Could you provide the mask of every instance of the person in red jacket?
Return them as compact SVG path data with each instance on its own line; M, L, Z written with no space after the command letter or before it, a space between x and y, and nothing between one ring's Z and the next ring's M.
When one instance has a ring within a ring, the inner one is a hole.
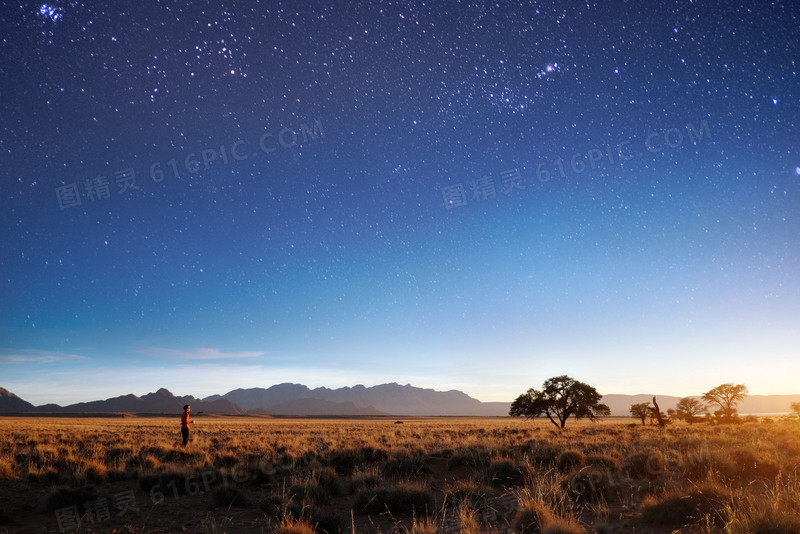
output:
M190 424L195 422L193 420L189 421L189 417L191 409L190 405L184 405L184 411L181 417L181 424L182 442L183 446L187 445L189 437L189 430Z

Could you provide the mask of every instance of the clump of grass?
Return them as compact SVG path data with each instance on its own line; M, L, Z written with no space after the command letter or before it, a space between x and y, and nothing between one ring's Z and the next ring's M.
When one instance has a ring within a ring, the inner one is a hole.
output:
M49 467L45 469L32 471L30 469L27 474L27 479L31 482L40 482L48 484L54 484L60 482L63 478L61 473L53 467Z
M296 497L303 501L307 501L316 504L326 504L331 500L332 496L328 489L312 477L303 481L303 482L292 485L289 490L289 494L293 497ZM338 485L334 487L338 488Z
M535 464L537 464L542 467L550 467L555 465L562 451L560 447L548 444L540 444L537 446L532 446L530 453L531 461Z
M491 460L491 455L489 451L482 448L471 447L453 453L450 457L447 464L448 469L455 469L464 466L476 468L488 466Z
M406 455L394 459L388 460L380 466L380 472L383 477L388 478L417 478L429 472L429 470L420 456L412 456Z
M485 504L491 491L491 488L478 482L471 480L466 480L462 479L451 483L445 490L448 502L463 503L471 507L476 507Z
M237 487L233 486L220 486L212 491L211 496L212 502L215 507L242 507L247 506L250 502L248 495L243 491Z
M283 517L286 505L284 499L278 495L271 495L259 504L260 511L268 518L274 521L278 521Z
M558 470L563 473L582 467L585 461L585 457L582 452L571 450L562 452L557 458L556 465Z
M585 465L610 472L615 471L618 467L618 462L613 458L609 456L598 454L588 455L585 460Z
M376 468L368 468L368 469L360 470L354 472L349 487L349 493L353 494L363 489L372 489L380 486L383 482Z
M440 530L440 527L435 519L428 517L418 518L414 516L412 523L411 529L406 531L409 534L439 534Z
M133 456L133 452L132 448L128 447L113 447L106 450L105 455L105 460L109 463L113 463L125 460L126 461Z
M542 530L542 534L582 534L586 531L581 526L571 521L559 518L554 520Z
M334 469L327 467L319 467L313 470L312 476L317 485L318 485L326 491L328 495L335 497L341 495L342 491L337 475Z
M81 513L85 512L85 504L97 499L97 495L93 487L89 486L80 486L76 488L61 487L52 489L46 499L45 507L47 511L54 511L58 509L75 505Z
M546 504L537 499L529 498L520 503L520 507L513 521L514 532L521 534L532 534L542 532L546 525L552 522L554 518L553 513Z
M345 450L333 451L329 456L328 461L331 466L335 469L336 473L342 476L347 476L352 474L358 461L358 457L357 452L353 449L343 449Z
M10 458L5 458L0 458L0 480L12 480L17 478L16 474L14 470L13 465Z
M479 534L481 531L480 525L475 516L475 514L470 505L463 505L459 508L458 517L458 534Z
M89 460L82 465L82 476L88 481L94 483L101 482L107 478L108 469L105 463L97 460Z
M295 518L290 515L285 515L279 524L275 526L274 530L275 534L315 534L315 531L313 527L307 520Z
M733 482L746 484L756 479L773 479L778 476L780 472L780 468L776 463L757 457L752 451L741 448L733 449L729 454L730 461L721 464L719 469L722 475Z
M524 485L525 476L522 470L512 462L507 460L499 460L491 463L487 470L487 479L492 486L501 487L516 487Z
M231 454L222 454L215 457L214 465L218 467L223 467L230 468L234 466L239 462L236 456Z
M353 507L355 513L369 515L378 514L388 511L392 514L409 516L426 514L433 509L434 500L426 487L416 484L403 484L394 487L369 490L365 490L356 495Z
M733 533L776 534L795 534L800 532L800 479L795 475L787 481L782 477L778 477L774 485L762 495L752 495L728 504L725 513L729 520L725 528Z
M678 526L686 526L706 520L717 526L723 525L727 519L726 509L730 507L733 501L733 496L730 490L720 485L713 485L709 483L685 493L674 491L657 501L653 502L654 498L649 498L642 510L641 517L644 522L652 524Z
M635 479L645 479L654 480L665 472L666 467L662 453L658 451L651 451L647 452L637 453L626 458L621 464L619 468L619 472L628 477Z
M593 468L585 468L569 476L562 482L562 487L567 494L572 500L580 502L597 502L605 500L609 496L610 488L609 477L607 473Z

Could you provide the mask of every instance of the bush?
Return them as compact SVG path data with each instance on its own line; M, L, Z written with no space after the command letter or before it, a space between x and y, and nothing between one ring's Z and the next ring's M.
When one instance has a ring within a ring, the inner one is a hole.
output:
M563 451L558 457L556 463L558 470L563 473L568 472L574 469L579 468L584 464L585 458L581 452L575 451Z
M522 503L513 521L514 532L521 534L532 534L542 532L543 528L553 520L553 515L550 509L543 503L537 500L529 499Z
M359 465L380 463L388 459L388 455L385 450L367 446L357 449L345 449L331 452L328 461L329 465L334 468L337 474L344 476L352 474L355 467Z
M450 485L446 490L447 498L447 502L462 503L467 503L471 508L476 508L486 503L491 492L491 488L469 480L458 480Z
M334 468L337 474L344 476L351 475L355 467L358 460L358 457L355 450L349 449L343 449L345 450L333 451L330 455L328 461L330 465Z
M381 475L385 478L414 478L419 477L429 472L429 470L421 457L403 456L385 462L381 465L380 470Z
M555 465L561 453L561 449L559 447L547 444L531 447L531 458L532 462L543 467L549 467Z
M657 451L649 451L651 452L638 453L628 457L622 463L619 468L621 474L634 479L646 479L653 480L663 473L666 468L663 455Z
M644 506L642 513L642 520L652 524L678 526L686 526L708 517L714 525L720 526L726 522L725 508L732 503L732 495L728 489L707 485L701 488L695 489L686 494L673 493L658 502Z
M595 502L604 500L608 497L610 486L608 473L595 469L590 468L579 471L568 477L562 483L562 487L571 499L580 502Z
M524 485L524 475L521 469L510 461L497 461L491 463L487 471L487 477L490 484L497 487L516 487Z
M613 458L603 455L590 455L586 457L585 462L584 462L586 466L593 467L601 470L605 470L611 472L615 471L618 467L618 462Z
M304 484L296 484L290 487L289 493L292 498L296 497L303 501L308 501L317 504L326 504L331 500L331 495L321 486L317 483L311 481Z
M469 447L453 453L449 459L447 465L448 469L453 469L464 466L475 468L487 467L491 461L491 455L488 450L482 447Z
M362 491L356 497L353 507L355 513L368 515L379 514L388 511L392 514L409 516L414 515L424 515L433 509L434 500L425 487L402 485L396 487Z

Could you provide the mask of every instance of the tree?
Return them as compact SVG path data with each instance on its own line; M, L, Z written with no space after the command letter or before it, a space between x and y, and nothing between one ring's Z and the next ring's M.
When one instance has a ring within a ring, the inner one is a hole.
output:
M635 417L640 418L643 425L645 425L646 419L650 411L650 407L649 403L637 403L631 405L630 410L631 416Z
M530 389L515 399L511 406L509 415L530 418L545 415L558 428L564 428L567 420L571 415L577 419L585 417L593 421L599 416L611 414L608 406L600 403L601 396L592 386L575 380L566 375L562 375L545 381L542 390Z
M790 404L790 409L793 413L799 417L800 417L800 402L794 402Z
M725 419L732 419L738 416L736 404L744 399L747 395L747 389L744 385L740 384L735 385L731 383L727 383L716 387L703 394L702 399L710 404L719 406L720 409L714 412L716 416Z
M665 427L670 421L669 417L662 412L656 400L655 395L652 400L653 405L650 409L651 417L651 424L654 418L661 428Z
M703 402L697 398L693 397L685 397L680 399L677 405L677 410L676 414L678 418L683 420L691 424L693 423L696 417L705 412L707 409Z

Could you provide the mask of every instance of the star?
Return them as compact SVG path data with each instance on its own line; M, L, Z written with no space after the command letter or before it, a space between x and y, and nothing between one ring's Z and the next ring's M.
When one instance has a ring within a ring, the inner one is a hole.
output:
M40 16L48 19L54 22L58 21L62 15L61 9L47 4L42 4L39 8L38 13Z

